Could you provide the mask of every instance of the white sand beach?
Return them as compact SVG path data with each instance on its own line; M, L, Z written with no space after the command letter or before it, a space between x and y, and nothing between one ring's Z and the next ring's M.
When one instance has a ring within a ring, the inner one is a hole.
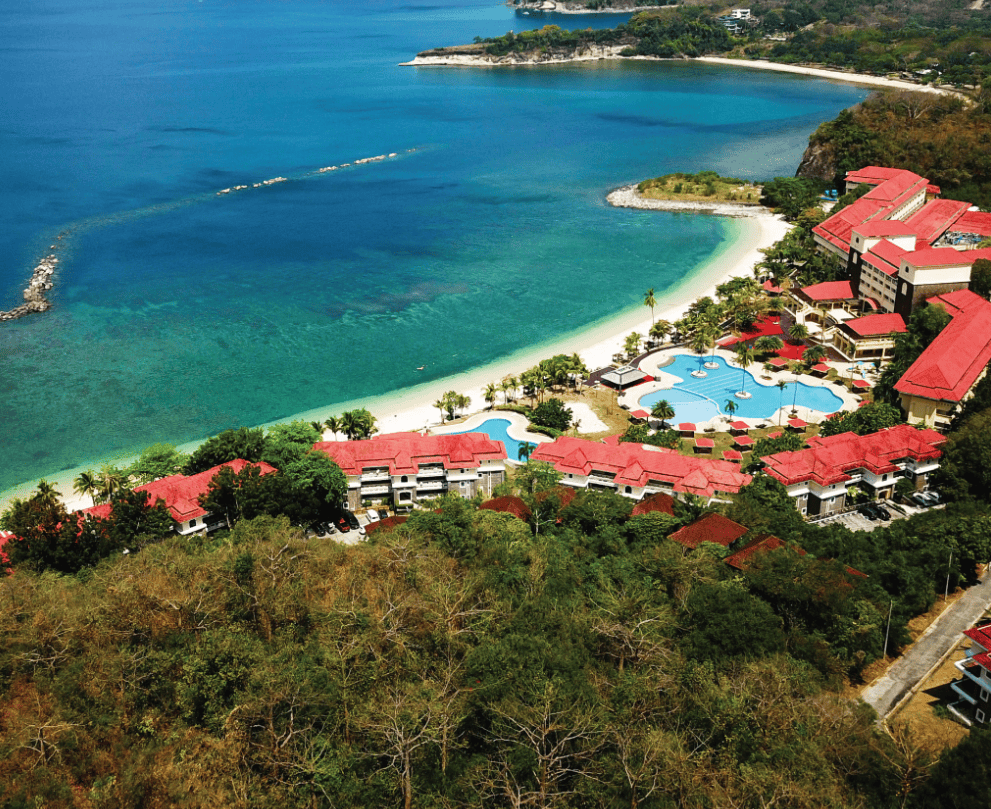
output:
M280 421L294 420L319 421L353 408L367 407L376 418L380 433L423 430L440 424L440 413L433 404L445 391L454 390L472 398L467 413L477 413L487 408L483 392L486 385L512 375L516 376L541 360L560 353L578 353L591 371L612 364L612 356L621 351L626 336L634 331L646 335L652 323L650 312L645 306L636 306L613 318L595 324L576 324L575 331L551 342L526 348L495 363L421 385L378 396L341 403L300 413ZM784 237L790 225L761 207L741 218L738 238L728 244L703 267L690 274L695 268L686 267L686 281L658 295L653 318L673 321L681 317L692 302L702 296L714 294L716 286L731 277L752 275L753 266L763 257L759 251ZM73 494L73 480L82 470L98 468L102 463L126 465L135 459L131 456L100 459L82 467L57 473L47 478L60 492L68 508L72 510L91 506L91 500ZM0 509L4 509L13 497L27 497L37 484L31 483L0 493ZM589 414L583 413L580 417L584 431L593 427ZM180 445L182 451L191 452L201 441ZM723 215L740 216L738 212L720 211ZM641 282L645 289L651 284L648 278ZM324 440L333 440L328 432Z

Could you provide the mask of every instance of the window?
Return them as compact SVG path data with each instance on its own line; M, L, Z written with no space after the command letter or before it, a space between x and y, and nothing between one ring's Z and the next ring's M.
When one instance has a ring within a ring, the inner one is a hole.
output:
M402 475L400 481L402 483L407 483L408 481L408 476L404 475Z
M194 527L198 524L197 523L196 519L192 519L191 521L190 519L189 526L190 528Z
M982 689L980 691L980 699L985 702L989 701L988 700L988 693L986 690Z
M411 493L407 491L400 493L399 497L400 501L411 501Z
M983 724L985 721L985 712L979 709L976 712L976 718L978 722Z
M626 486L625 488L625 492L626 494L630 494L632 493L632 489L630 486Z

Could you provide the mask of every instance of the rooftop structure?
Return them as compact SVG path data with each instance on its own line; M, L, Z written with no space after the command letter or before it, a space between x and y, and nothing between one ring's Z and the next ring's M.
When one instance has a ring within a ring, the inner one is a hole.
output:
M577 488L595 488L612 490L636 500L661 492L668 494L680 493L711 497L721 493L734 493L751 481L751 476L741 473L737 465L726 461L684 456L664 448L648 448L638 444L624 443L614 446L577 438L562 436L553 442L539 445L530 458L548 462L564 475L561 483Z
M210 515L198 502L198 498L209 491L209 484L223 468L230 468L236 476L249 466L257 466L262 476L276 472L275 467L263 462L253 464L243 459L237 459L191 476L174 475L135 487L135 492L148 492L151 505L162 501L171 514L179 534L183 535L212 530L222 524L219 518L211 522ZM112 503L107 503L82 510L83 514L104 519L112 515Z
M791 496L796 498L798 508L803 514L824 515L841 509L845 504L847 486L855 484L882 500L892 496L897 478L908 477L919 489L925 485L928 474L936 469L945 437L932 430L922 430L903 424L863 436L847 433L826 437L819 436L808 439L809 449L777 453L764 457L765 471L784 485Z
M650 513L663 513L672 516L674 515L674 498L670 495L663 493L658 493L647 497L635 505L632 510L631 516L638 516Z
M475 496L479 492L491 494L494 487L505 480L505 463L507 456L504 444L480 433L470 433L430 436L414 433L382 434L363 441L319 442L313 448L325 453L341 467L348 479L348 501L351 508L358 508L363 501L390 502L399 507L410 507L421 499L438 496L446 492L456 492L467 498Z
M738 570L746 570L751 567L754 556L772 551L784 547L791 547L778 537L768 534L761 534L738 551L723 560L726 564ZM805 555L805 551L794 547L795 551L801 555Z
M910 422L921 423L938 428L946 428L960 404L972 395L973 387L986 375L991 356L991 303L969 290L960 290L929 299L930 304L943 306L952 317L951 321L908 369L895 385Z
M649 379L648 375L637 368L630 366L623 366L609 371L602 375L600 379L605 384L621 390L643 382Z
M478 509L489 510L509 514L524 521L528 521L532 515L531 511L524 501L520 498L515 496L504 496L483 502Z
M950 710L968 726L986 723L991 712L991 632L991 625L985 625L965 630L963 634L973 642L967 650L964 660L954 663L955 668L963 674L963 678L951 683L951 688L961 698L950 706Z
M744 526L717 513L708 513L670 535L670 539L679 543L691 549L695 549L705 542L715 543L727 547L747 533L749 529Z

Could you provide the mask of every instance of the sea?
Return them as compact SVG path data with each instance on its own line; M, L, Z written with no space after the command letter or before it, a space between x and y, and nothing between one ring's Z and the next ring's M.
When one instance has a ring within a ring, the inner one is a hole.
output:
M16 306L34 265L50 252L59 258L51 311L0 325L0 491L66 470L122 458L156 442L182 444L234 426L267 423L448 377L639 307L648 286L658 294L690 279L740 234L741 223L721 217L614 209L604 201L611 188L668 172L709 170L752 180L793 174L812 130L867 95L865 89L792 75L675 61L605 62L494 69L400 67L422 49L553 24L567 28L610 27L629 15L524 16L493 0L33 0L0 7L0 310Z

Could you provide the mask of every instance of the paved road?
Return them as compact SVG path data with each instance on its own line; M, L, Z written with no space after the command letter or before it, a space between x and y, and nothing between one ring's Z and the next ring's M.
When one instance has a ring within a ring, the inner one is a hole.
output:
M954 604L943 613L910 648L906 653L893 664L885 675L866 689L860 696L874 708L882 719L886 718L902 697L927 675L961 639L961 633L972 626L991 605L991 586L987 572L981 582L971 588Z

